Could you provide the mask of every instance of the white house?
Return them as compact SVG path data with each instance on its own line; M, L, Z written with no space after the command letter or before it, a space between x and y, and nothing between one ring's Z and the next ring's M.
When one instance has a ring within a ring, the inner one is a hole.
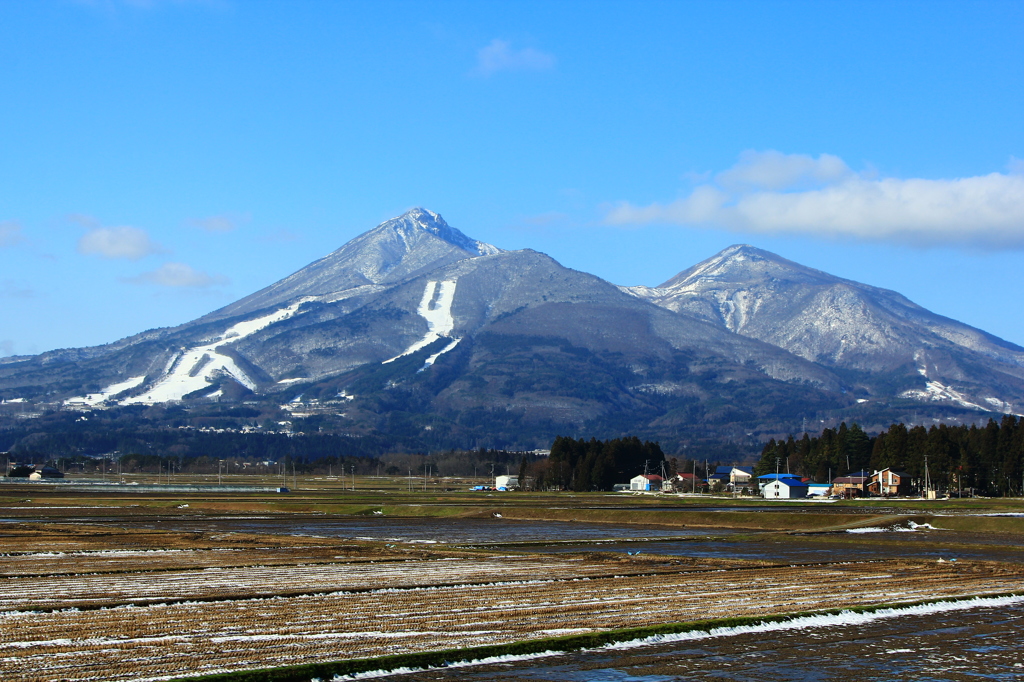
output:
M658 475L639 475L631 479L630 484L630 489L636 491L661 491L663 478Z
M765 499L799 499L807 497L808 493L808 485L799 478L795 477L780 477L764 484L762 490L762 494Z
M808 483L808 495L815 497L827 496L830 492L832 486L827 483Z
M506 475L495 477L495 488L498 490L509 490L519 487L518 476Z

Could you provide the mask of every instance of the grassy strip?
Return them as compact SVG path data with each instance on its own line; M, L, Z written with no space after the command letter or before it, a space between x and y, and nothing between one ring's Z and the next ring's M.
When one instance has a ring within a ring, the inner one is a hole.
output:
M500 656L520 656L552 651L565 653L596 648L609 644L661 635L779 622L812 615L836 615L844 612L869 613L889 608L906 608L923 604L950 603L984 597L1013 597L1019 593L1001 593L907 602L886 603L764 616L733 617L667 624L523 641L506 644L397 655L206 675L183 678L175 678L175 682L309 682L314 679L328 680L335 676L382 670L443 668L452 664Z
M961 516L934 516L929 518L929 522L937 528L969 532L997 532L1017 534L1024 534L1024 517L1003 517L972 515L965 515Z

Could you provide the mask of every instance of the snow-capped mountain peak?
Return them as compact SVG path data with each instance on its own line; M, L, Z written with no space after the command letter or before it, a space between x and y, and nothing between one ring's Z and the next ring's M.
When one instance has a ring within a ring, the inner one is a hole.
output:
M335 301L363 287L396 283L448 264L465 259L502 253L497 247L471 238L449 224L437 213L421 208L414 208L401 215L386 221L354 238L333 252L276 283L212 314L215 318L255 312L283 305L302 297L328 297Z
M788 260L768 251L744 244L729 246L717 254L681 272L657 288L676 291L687 290L711 282L763 282L773 280L780 280L811 283L836 282L841 279L828 274Z
M420 207L416 207L399 216L382 223L373 230L392 231L403 237L409 237L419 231L428 233L454 246L476 255L491 255L502 252L499 248L481 241L474 240L450 225L437 213Z

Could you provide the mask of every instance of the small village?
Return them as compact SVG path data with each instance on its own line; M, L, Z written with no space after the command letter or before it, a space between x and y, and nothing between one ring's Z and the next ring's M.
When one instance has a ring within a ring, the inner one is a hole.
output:
M919 497L925 499L940 499L937 491L929 485L919 490L907 473L888 468L872 472L862 470L832 479L831 483L817 483L807 478L789 473L778 473L755 476L754 466L717 466L712 474L705 479L691 473L680 473L670 477L653 474L639 474L626 483L616 484L613 491L626 493L723 494L738 496L761 497L767 500L829 500L874 497L878 498ZM527 478L522 487L517 475L496 476L493 486L473 486L474 491L516 491L530 488L531 481Z

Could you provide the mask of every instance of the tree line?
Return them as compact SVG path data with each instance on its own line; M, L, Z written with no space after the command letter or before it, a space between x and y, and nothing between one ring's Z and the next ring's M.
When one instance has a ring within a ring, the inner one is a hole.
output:
M578 491L611 490L615 484L628 482L632 478L646 472L660 474L665 457L658 443L642 440L634 436L600 441L593 437L589 440L558 436L553 442L550 455L545 464L536 474L536 488L541 489L551 488Z
M1005 414L999 422L991 418L986 425L941 425L907 427L904 423L893 424L885 431L870 437L855 423L848 427L844 422L836 429L826 428L816 437L805 433L798 440L791 435L785 440L770 440L764 447L755 469L757 475L780 472L789 472L821 482L861 470L874 471L889 468L904 472L923 486L926 462L931 484L940 490L972 492L988 495L1019 495L1024 491L1024 419Z

